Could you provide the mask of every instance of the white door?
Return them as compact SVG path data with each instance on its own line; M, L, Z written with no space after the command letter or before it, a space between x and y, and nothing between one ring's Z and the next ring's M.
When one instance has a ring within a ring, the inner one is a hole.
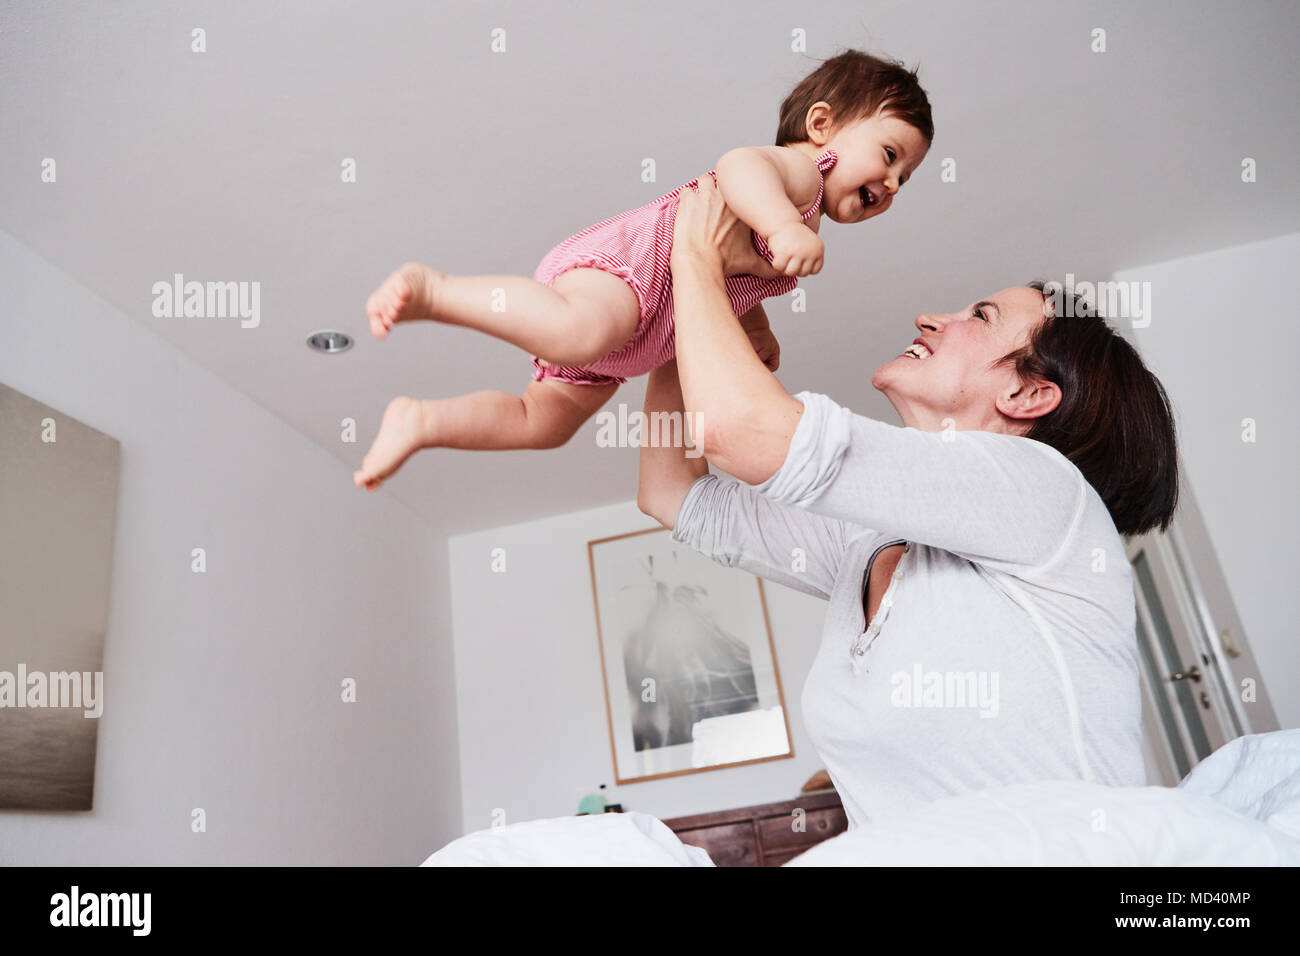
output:
M1188 487L1183 483L1177 516L1167 533L1151 533L1126 540L1126 552L1132 568L1136 608L1136 628L1143 687L1143 743L1159 777L1148 782L1174 786L1201 760L1236 736L1278 729L1271 705L1250 675L1258 674L1199 511Z

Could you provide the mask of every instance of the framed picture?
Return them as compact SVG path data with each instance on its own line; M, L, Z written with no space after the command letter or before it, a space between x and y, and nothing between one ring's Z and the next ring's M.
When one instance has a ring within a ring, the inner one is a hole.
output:
M653 529L590 541L588 547L616 783L622 784L794 756L762 582L750 573L718 564L673 539L667 529Z
M92 810L99 718L104 711L103 660L108 617L118 489L120 442L7 386L0 385L0 810Z

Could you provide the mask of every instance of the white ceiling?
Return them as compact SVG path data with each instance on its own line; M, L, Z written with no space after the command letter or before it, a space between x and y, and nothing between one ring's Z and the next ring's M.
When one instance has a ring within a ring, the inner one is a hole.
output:
M813 57L856 45L917 63L935 109L937 136L929 158L886 216L856 227L825 223L826 268L809 281L806 315L768 307L783 345L785 386L824 392L864 413L897 420L869 383L871 371L911 341L917 312L956 309L984 293L1034 277L1087 276L1300 230L1296 55L1300 9L1295 3L923 3L654 2L295 2L3 4L0 8L0 226L339 457L348 482L393 394L440 397L483 388L522 389L531 372L527 356L479 334L431 325L399 328L385 344L369 339L362 307L369 292L394 266L414 258L451 272L529 274L549 247L586 225L659 196L707 169L731 146L771 142L780 99L815 63L789 51L791 30L805 29ZM449 534L631 498L635 494L636 450L596 448L592 422L564 449L542 453L421 452L385 489ZM152 318L152 285L180 271L189 279L261 282L262 325L242 330L237 321ZM348 330L359 344L338 358L310 354L302 340L321 326ZM351 416L361 424L358 444L341 443L339 421ZM632 382L613 401L640 407L644 382ZM1243 156L1258 160L1258 183L1243 185L1238 172ZM39 182L42 158L57 159L58 185ZM360 182L340 183L340 162L355 157ZM958 182L939 182L942 158L957 158ZM490 30L506 29L507 53L490 53ZM207 53L189 52L192 28L206 29ZM1089 51L1092 28L1107 30L1107 53ZM658 182L640 182L642 158L656 159Z

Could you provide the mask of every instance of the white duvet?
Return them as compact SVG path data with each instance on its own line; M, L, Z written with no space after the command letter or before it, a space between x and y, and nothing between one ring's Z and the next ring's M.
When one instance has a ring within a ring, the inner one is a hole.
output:
M648 814L629 812L542 819L474 832L454 841L425 860L422 866L714 866L705 850L682 843L663 822Z
M928 803L832 838L789 862L786 866L1007 865L1300 865L1300 729L1237 738L1201 762L1177 787L1110 788L1081 782L1059 781L1000 787ZM682 844L662 822L642 812L538 820L470 834L434 853L422 865L712 866L705 851Z

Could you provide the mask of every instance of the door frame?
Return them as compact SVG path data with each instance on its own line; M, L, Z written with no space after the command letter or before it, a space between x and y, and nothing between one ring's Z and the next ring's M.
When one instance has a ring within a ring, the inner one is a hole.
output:
M1207 725L1206 732L1212 743L1221 735L1226 739L1279 729L1279 724L1248 643L1201 512L1185 474L1180 474L1179 508L1167 532L1152 532L1136 537L1124 536L1126 557L1131 563L1141 552L1146 554L1165 613L1177 614L1181 627L1170 625L1184 666L1198 665L1204 677L1198 687L1208 694L1217 731ZM1145 655L1139 654L1143 680L1143 736L1148 740L1158 769L1167 784L1181 779L1173 747L1181 747L1188 766L1194 766L1200 758L1190 748L1185 719L1177 706L1178 739L1172 739L1150 695L1155 693L1153 681L1159 680L1161 694L1170 695L1166 674L1149 675ZM1153 637L1150 619L1143 620L1144 598L1134 571L1135 610L1145 631ZM1241 691L1246 680L1254 681L1255 700L1244 702ZM1159 647L1152 647L1153 660L1160 661ZM1142 641L1142 633L1135 628L1135 640Z

